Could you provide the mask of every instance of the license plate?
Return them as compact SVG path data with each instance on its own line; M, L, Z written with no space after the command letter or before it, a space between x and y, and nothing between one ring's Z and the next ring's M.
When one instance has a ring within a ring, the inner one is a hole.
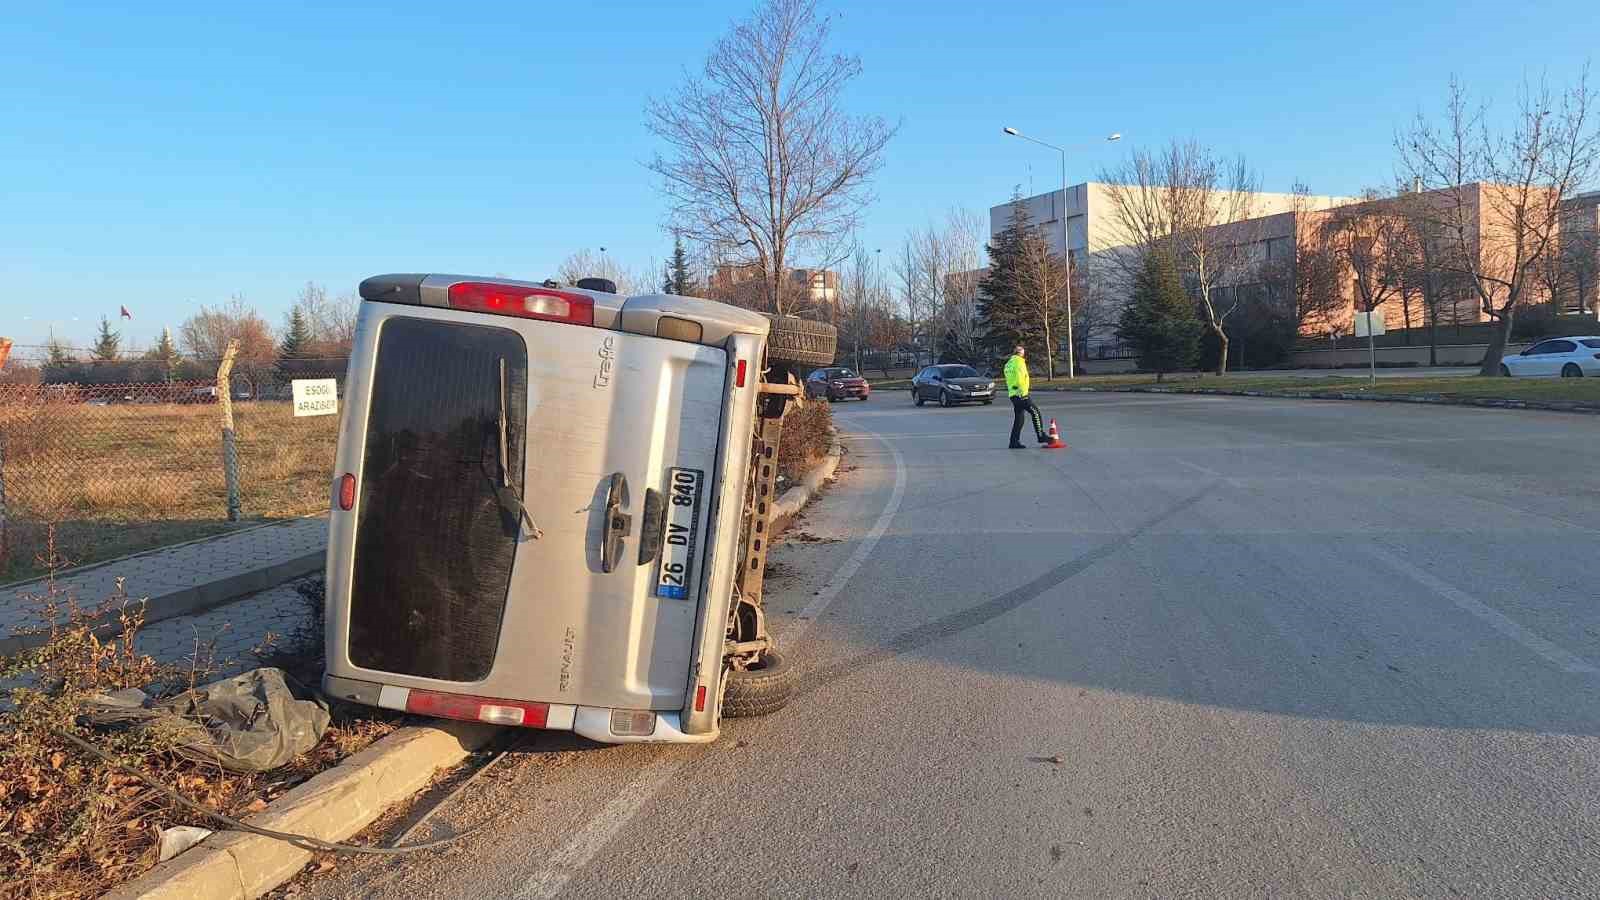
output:
M703 471L676 467L670 469L667 490L667 517L655 592L655 596L671 599L687 599L690 592L698 533L698 515L704 478Z

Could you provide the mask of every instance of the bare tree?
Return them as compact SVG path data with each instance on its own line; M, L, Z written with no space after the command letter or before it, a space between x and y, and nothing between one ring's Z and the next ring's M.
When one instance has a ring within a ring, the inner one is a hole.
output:
M1237 292L1219 290L1251 265L1252 237L1247 231L1259 182L1242 157L1226 160L1193 141L1174 141L1157 154L1136 150L1125 164L1103 174L1111 204L1111 222L1119 244L1131 250L1108 254L1121 268L1124 281L1131 281L1148 251L1165 248L1179 263L1187 286L1198 302L1205 323L1220 345L1216 374L1225 373L1228 354L1227 318L1237 309Z
M609 255L603 252L596 254L585 248L571 254L563 260L558 269L558 279L565 284L575 284L579 279L592 277L610 280L616 285L619 294L630 295L656 293L659 288L656 278L660 268L653 260L640 268L632 268L621 265Z
M1397 137L1397 149L1405 171L1430 191L1432 213L1451 243L1453 265L1459 266L1483 313L1494 325L1479 374L1496 375L1518 311L1539 292L1539 266L1557 248L1564 203L1593 178L1600 159L1600 137L1586 68L1574 87L1553 92L1545 82L1524 85L1510 126L1498 133L1488 123L1485 104L1474 100L1459 80L1451 79L1444 111L1437 121L1420 112L1410 129Z
M1369 318L1367 333L1372 376L1375 380L1375 343L1370 321L1371 315L1402 292L1404 281L1406 231L1403 218L1369 190L1362 201L1333 209L1322 224L1322 240L1351 278L1356 309Z
M929 282L921 263L922 253L922 233L913 230L902 244L898 259L893 264L894 271L900 282L900 304L911 329L912 342L920 349L925 347L931 351L933 344L933 320L937 307L937 300L932 296L935 289Z
M1072 264L1072 311L1074 327L1075 358L1080 363L1089 357L1089 347L1101 333L1113 333L1120 319L1120 311L1111 284L1110 272L1115 265L1103 256L1081 253L1074 256Z
M877 117L854 117L843 111L844 90L861 71L860 59L828 52L830 20L818 14L814 0L766 0L749 19L735 23L713 48L698 78L690 76L671 97L651 100L646 109L646 126L670 148L651 163L673 205L672 221L687 238L715 248L722 255L761 267L771 309L787 312L781 284L795 254L837 245L851 231L870 196L867 186L895 129Z
M353 340L359 301L353 294L344 294L331 299L323 286L308 280L298 294L290 312L299 311L310 332L310 345L306 351L315 356L339 356L348 354Z
M1287 253L1268 253L1266 258L1258 261L1257 280L1265 285L1273 303L1283 305L1295 335L1325 334L1336 338L1343 325L1341 313L1349 306L1341 288L1340 262L1323 239L1322 226L1325 216L1315 207L1309 187L1298 183L1293 186L1292 224L1287 237Z
M355 294L346 292L339 295L329 304L326 320L322 323L325 338L348 354L353 343L360 305L359 297Z
M557 274L561 282L571 285L584 278L604 278L618 283L620 289L622 269L612 258L602 251L598 255L587 248L583 248L567 256L558 267Z
M972 362L980 356L981 324L978 317L978 291L982 265L985 227L980 217L972 211L957 208L949 211L943 221L915 229L908 235L894 269L900 280L908 316L918 334L925 336L930 352L944 351Z
M1042 232L1033 229L1021 244L1017 274L1018 297L1031 322L1041 331L1045 348L1046 377L1055 379L1054 359L1060 335L1064 334L1067 310L1065 299L1067 271L1064 260L1053 253Z
M270 326L240 294L235 294L227 304L216 307L201 306L201 310L184 321L179 330L180 340L187 351L203 365L213 370L231 340L239 340L239 346L233 369L241 377L257 382L275 366L278 353Z
M1413 293L1419 297L1422 315L1429 329L1429 366L1437 366L1438 327L1441 322L1454 320L1457 316L1456 307L1465 287L1461 264L1451 258L1452 244L1436 210L1436 203L1432 198L1413 190L1399 195L1394 205L1402 221L1403 229L1397 251L1402 282L1402 295Z
M938 244L942 265L943 301L941 308L941 334L948 351L966 363L978 363L983 355L983 335L979 306L979 286L983 275L984 249L987 228L983 217L970 210L955 208L947 213Z

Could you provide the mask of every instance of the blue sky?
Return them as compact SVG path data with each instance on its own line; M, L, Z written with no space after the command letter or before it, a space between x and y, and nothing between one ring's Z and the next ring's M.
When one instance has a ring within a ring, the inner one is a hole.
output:
M0 333L34 345L51 332L82 346L100 317L130 308L125 339L142 346L197 308L241 292L276 325L305 280L346 292L369 273L429 270L548 277L567 254L587 246L636 268L667 255L663 204L645 164L655 149L640 112L647 98L672 87L749 2L314 5L280 4L29 4L0 20L0 162ZM983 210L1021 188L1046 191L1058 180L1055 155L1000 133L1007 123L1054 143L1082 143L1119 130L1125 142L1075 153L1068 176L1085 181L1129 147L1192 136L1226 153L1243 152L1274 191L1301 180L1320 193L1351 193L1392 179L1392 134L1420 105L1436 106L1453 71L1506 108L1524 74L1568 81L1595 51L1600 5L1588 0L1527 4L1496 2L1353 3L1303 11L1293 4L918 3L834 4L837 50L860 55L865 71L847 97L853 108L899 121L860 240L889 252L910 228L954 205Z

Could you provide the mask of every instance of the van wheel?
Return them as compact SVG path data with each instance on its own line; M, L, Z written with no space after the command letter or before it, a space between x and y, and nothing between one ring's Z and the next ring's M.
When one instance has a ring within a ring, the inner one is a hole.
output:
M781 710L790 699L794 688L794 674L779 652L769 649L762 654L756 668L745 670L730 670L726 676L728 680L721 715L732 718L762 716Z
M918 391L914 389L912 391L912 399L915 406L920 407L924 405L924 400Z
M805 365L822 366L831 365L835 358L837 335L835 327L827 323L790 316L769 315L772 325L768 341L767 353L769 362L783 362Z

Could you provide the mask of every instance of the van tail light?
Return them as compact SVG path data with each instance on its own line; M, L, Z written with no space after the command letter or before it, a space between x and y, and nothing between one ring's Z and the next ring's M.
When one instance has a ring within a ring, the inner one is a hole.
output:
M352 509L355 497L356 477L350 473L346 473L340 478L338 492L338 505L341 510L348 511Z
M500 725L543 728L548 720L549 704L543 703L506 700L412 689L406 699L405 710L410 713L458 720L477 721Z
M703 684L699 684L696 689L694 707L695 712L704 712L707 698L707 686Z
M585 295L549 289L482 282L459 282L449 286L448 297L450 308L495 314L563 322L589 326L594 324L593 299Z
M744 359L738 359L736 369L736 387L740 388L745 387L747 370L747 361Z

